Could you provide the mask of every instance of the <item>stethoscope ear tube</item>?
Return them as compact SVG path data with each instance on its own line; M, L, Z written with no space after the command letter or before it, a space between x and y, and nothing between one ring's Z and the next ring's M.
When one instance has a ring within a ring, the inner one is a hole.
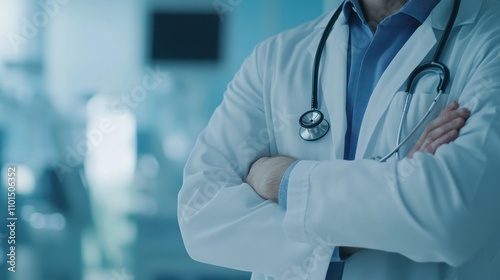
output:
M315 55L313 69L313 77L311 104L311 110L318 109L318 99L319 77L319 70L321 63L321 59L323 52L324 48L335 23L340 15L343 5L343 3L336 11L328 23L322 35Z

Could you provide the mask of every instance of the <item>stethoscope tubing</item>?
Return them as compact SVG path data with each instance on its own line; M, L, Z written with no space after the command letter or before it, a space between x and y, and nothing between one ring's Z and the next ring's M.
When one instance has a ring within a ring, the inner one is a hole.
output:
M336 11L326 26L319 43L315 56L314 64L313 69L313 84L312 89L311 106L311 110L318 110L318 94L319 82L318 84L319 76L319 71L321 63L321 58L323 54L323 51L326 45L326 43L335 23L340 15L342 9L343 3Z

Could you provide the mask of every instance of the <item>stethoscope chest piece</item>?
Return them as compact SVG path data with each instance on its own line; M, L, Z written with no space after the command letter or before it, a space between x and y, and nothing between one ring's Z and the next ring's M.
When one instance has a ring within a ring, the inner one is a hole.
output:
M303 140L310 141L314 141L319 139L323 137L328 133L330 126L328 122L324 117L323 113L318 110L315 109L308 111L301 116L299 120L300 126L299 132L300 136Z

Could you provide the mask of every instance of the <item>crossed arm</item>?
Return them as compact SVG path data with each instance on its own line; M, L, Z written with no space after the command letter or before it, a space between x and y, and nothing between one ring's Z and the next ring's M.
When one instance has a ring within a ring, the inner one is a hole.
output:
M420 152L434 154L439 147L452 141L458 137L460 128L464 126L466 121L470 114L469 110L465 108L459 108L458 102L453 102L448 106L439 114L437 118L430 122L417 142L406 156L411 159L416 152ZM265 199L279 203L279 190L282 178L287 169L297 160L286 156L278 156L276 157L263 157L259 159L252 164L248 175L246 181L255 191L260 196ZM351 255L360 250L356 248L341 247L341 254Z
M441 112L436 119L430 122L417 142L406 156L411 159L416 152L420 152L434 154L439 147L452 141L458 137L459 131L464 125L470 114L469 110L465 108L459 108L458 102L453 102ZM283 176L288 167L297 159L285 156L277 156L275 157L262 157L253 163L247 176L246 181L255 191L260 196L265 199L278 202L279 187Z

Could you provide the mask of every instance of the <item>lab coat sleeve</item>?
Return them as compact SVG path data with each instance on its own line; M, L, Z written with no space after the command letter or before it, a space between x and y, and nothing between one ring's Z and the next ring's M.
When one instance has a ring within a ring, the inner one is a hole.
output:
M499 204L500 198L500 82L500 64L499 31L477 54L478 62L461 89L459 103L472 106L472 114L455 141L438 149L435 155L417 153L414 158L382 163L371 160L341 161L300 161L292 171L289 182L285 228L288 235L298 242L313 243L317 240L329 240L334 244L399 253L417 262L444 262L454 266L460 266L472 257L479 250L485 247L492 236L500 234Z
M193 259L206 263L246 271L264 273L268 275L280 275L291 267L291 259L300 259L312 254L313 245L294 242L287 238L283 227L284 213L277 204L263 199L257 195L254 191L244 180L253 161L262 156L270 155L270 140L263 102L261 69L259 63L262 58L259 50L264 47L257 47L252 54L243 64L233 81L229 84L222 103L215 111L206 129L201 134L184 169L184 182L178 197L178 218L183 239L188 252Z

